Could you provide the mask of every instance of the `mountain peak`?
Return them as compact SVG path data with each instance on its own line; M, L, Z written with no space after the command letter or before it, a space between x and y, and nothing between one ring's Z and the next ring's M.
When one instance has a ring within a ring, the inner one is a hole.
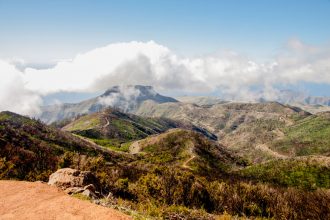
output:
M105 91L105 93L100 96L107 96L116 93L122 93L126 91L139 93L145 95L156 95L157 93L153 88L152 86L136 85L120 85L122 86L117 85L115 86L114 86Z
M51 123L55 121L64 119L73 118L79 115L84 114L100 111L108 107L112 107L120 110L124 112L132 113L137 110L140 105L145 101L149 100L158 103L174 102L178 102L176 99L169 97L161 95L154 90L152 86L136 85L121 85L119 86L114 86L105 91L102 95L79 103L75 103L58 106L47 106L43 107L42 113L38 117L47 123Z
M99 98L102 103L102 100L106 100L106 103L109 103L109 100L113 103L123 102L131 104L138 105L142 102L147 100L151 100L156 102L157 103L174 102L178 102L176 99L169 97L161 95L154 90L152 86L136 85L124 85L122 86L114 86L109 89L103 94L99 97ZM108 105L111 106L113 105Z

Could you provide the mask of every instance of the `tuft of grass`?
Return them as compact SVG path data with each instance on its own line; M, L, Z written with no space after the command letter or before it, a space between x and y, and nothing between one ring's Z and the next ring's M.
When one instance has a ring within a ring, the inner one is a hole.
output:
M91 201L93 200L89 197L85 195L83 195L79 193L75 194L73 194L72 197L82 200L87 201Z

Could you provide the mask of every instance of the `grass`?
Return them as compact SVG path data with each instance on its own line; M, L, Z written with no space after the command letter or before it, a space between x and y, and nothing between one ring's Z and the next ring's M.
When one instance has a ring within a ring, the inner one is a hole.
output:
M115 151L125 152L129 152L129 149L131 142L121 143L121 141L117 139L92 139L90 140L97 144L106 148L108 148Z
M87 201L91 201L93 200L89 197L85 195L78 193L77 194L73 194L72 197L82 200Z
M323 155L327 156L330 155L330 119L322 116L313 115L297 122L296 124L285 129L284 130L285 135L284 139L279 140L273 143L272 148L277 151L284 153L298 156L313 155Z
M75 121L70 124L70 127L67 128L68 131L87 130L92 129L96 127L101 126L101 119L93 114L89 115L87 115Z
M326 166L310 160L300 160L289 159L285 160L276 160L270 161L266 163L254 165L246 168L240 171L242 176L252 178L262 182L269 182L274 184L283 186L288 187L296 187L311 190L318 188L330 188L330 168Z

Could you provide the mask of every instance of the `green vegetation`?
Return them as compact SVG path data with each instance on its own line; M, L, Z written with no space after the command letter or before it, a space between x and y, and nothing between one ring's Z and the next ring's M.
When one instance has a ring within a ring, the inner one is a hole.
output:
M38 121L9 112L1 112L0 117L0 177L6 179L10 178L33 181L38 180L47 181L49 175L60 167L67 167L73 165L73 157L78 168L83 162L86 163L96 157L101 157L109 161L118 162L121 160L130 160L130 159L116 153L95 148L94 146L87 142L66 132L61 131L46 125Z
M82 200L87 201L91 201L91 197L90 199L88 196L78 193L77 194L73 194L72 197Z
M76 120L70 123L71 126L66 130L70 131L81 130L87 130L97 127L95 126L100 126L101 122L100 118L96 117L95 117L92 115L87 115L83 116L84 120Z
M108 148L114 151L127 152L129 151L129 149L131 142L125 143L121 143L119 140L115 139L92 139L90 140L97 144L106 148Z
M128 200L124 197L120 197L126 201L126 205L148 216L167 218L173 215L184 215L188 212L195 213L197 219L212 219L216 216L211 216L206 213L212 213L215 215L225 213L232 215L262 217L277 219L327 219L329 216L329 211L328 202L330 198L329 192L322 190L318 190L310 192L292 188L285 189L271 186L264 184L253 184L248 182L236 181L210 181L206 179L181 170L163 168L165 169L157 169L153 172L143 175L136 181L124 185L122 189L117 189L122 190L135 199L133 200Z
M102 194L111 193L114 197L108 202L110 207L127 207L126 212L138 218L148 217L153 218L173 219L177 218L200 219L225 219L233 216L237 217L285 219L330 219L330 202L329 182L330 176L329 167L320 162L319 158L312 159L278 160L247 167L246 159L235 156L224 147L195 132L179 129L173 129L163 134L151 136L139 141L139 153L132 155L111 150L124 151L128 150L130 143L124 142L121 135L110 138L93 138L94 142L105 147L100 148L83 139L31 119L12 113L0 113L0 179L40 180L47 181L49 175L59 168L68 167L83 170L89 170L94 173L102 187ZM278 129L281 124L274 123L274 125L260 122L259 126L267 126L262 129ZM101 130L99 134L107 134L108 130ZM111 134L121 134L125 129ZM116 126L126 126L125 123Z
M248 177L262 182L267 182L287 187L292 186L307 189L309 190L319 188L330 188L330 167L311 159L300 160L296 159L288 159L284 160L275 160L271 161L261 164L254 165L246 168L240 171L240 172L244 177Z
M109 148L112 144L110 142L114 142L124 143L130 141L144 138L152 134L156 134L178 126L175 122L167 119L160 119L144 118L129 114L125 114L113 109L107 109L102 112L100 112L82 116L68 124L65 125L63 129L88 138L97 139L101 139L103 143L99 144L101 145L106 144ZM110 147L119 147L118 143L114 143L114 146ZM110 143L105 143L104 140L109 140Z
M302 156L309 155L321 155L330 156L330 117L326 115L313 115L298 121L295 124L284 129L285 137L282 139L278 140L273 143L272 148L277 151L292 155Z

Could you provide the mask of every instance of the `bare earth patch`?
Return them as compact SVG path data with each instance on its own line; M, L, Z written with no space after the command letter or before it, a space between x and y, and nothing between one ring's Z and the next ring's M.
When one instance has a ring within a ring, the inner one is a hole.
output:
M0 220L9 219L41 219L45 220L66 219L72 220L103 219L124 220L132 218L115 210L96 205L88 201L84 201L71 197L55 187L49 186L47 184L38 182L12 181L0 181Z

